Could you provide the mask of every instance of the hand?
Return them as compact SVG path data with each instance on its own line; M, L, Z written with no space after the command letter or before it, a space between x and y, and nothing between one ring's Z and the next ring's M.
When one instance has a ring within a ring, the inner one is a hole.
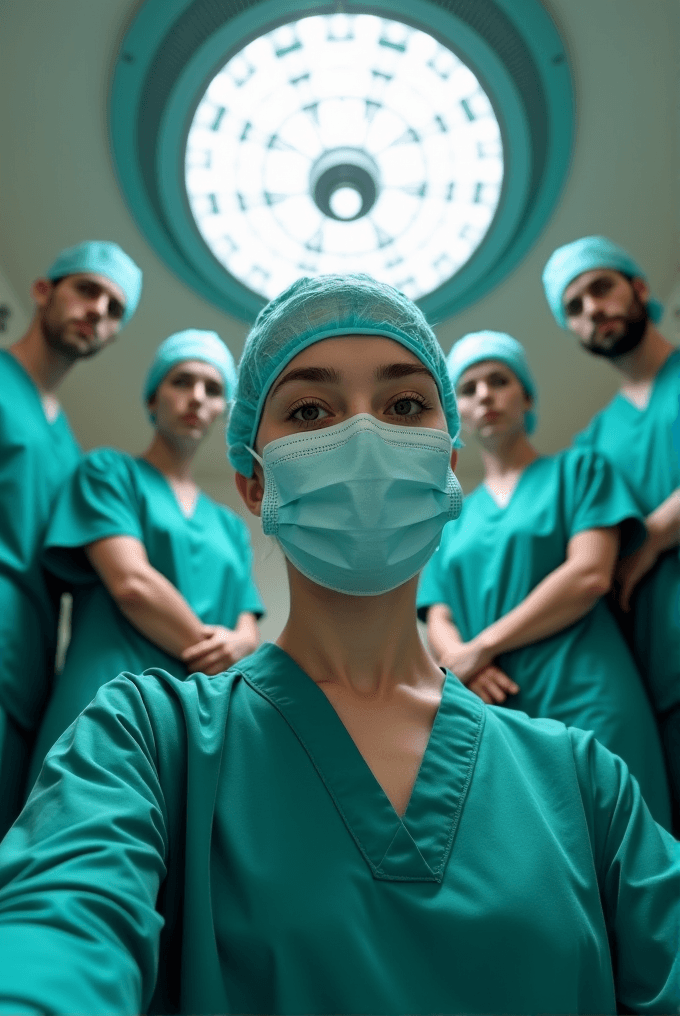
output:
M468 642L459 642L449 645L441 657L440 663L447 668L465 684L469 684L470 680L491 663L493 659L493 653L482 645L478 640L474 639Z
M520 690L518 685L496 666L492 664L483 669L468 682L467 687L482 699L486 704L501 704L506 701L508 694L517 694Z
M239 633L219 625L206 625L203 629L204 635L203 639L183 652L180 657L185 664L189 673L200 672L210 676L218 674L228 669L241 658L253 651L250 640Z
M653 568L657 561L661 550L654 533L650 532L643 545L635 552L621 559L616 572L615 582L619 587L618 600L623 611L628 612L630 608L630 599L635 588L643 577Z

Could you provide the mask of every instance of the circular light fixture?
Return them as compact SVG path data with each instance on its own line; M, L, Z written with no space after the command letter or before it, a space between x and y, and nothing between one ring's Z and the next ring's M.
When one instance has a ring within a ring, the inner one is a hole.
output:
M346 0L340 14L335 4L299 3L283 12L277 0L145 0L122 43L111 92L111 145L123 190L143 230L169 265L201 294L233 314L250 320L264 303L300 275L363 270L416 298L429 318L441 318L479 298L509 272L528 249L551 214L568 166L573 130L573 99L568 65L558 33L539 0L374 0L369 6Z

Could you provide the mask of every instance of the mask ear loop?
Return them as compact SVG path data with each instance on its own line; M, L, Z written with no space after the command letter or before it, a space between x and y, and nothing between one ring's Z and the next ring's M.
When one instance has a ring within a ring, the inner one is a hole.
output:
M246 445L246 450L249 451L262 467L264 468L264 463L262 458L253 449Z

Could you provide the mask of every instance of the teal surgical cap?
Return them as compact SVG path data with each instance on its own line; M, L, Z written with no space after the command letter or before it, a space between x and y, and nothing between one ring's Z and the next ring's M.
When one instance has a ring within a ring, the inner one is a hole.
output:
M448 369L454 390L460 379L468 368L482 361L495 360L502 362L513 371L535 405L537 398L537 391L535 381L531 372L523 346L509 334L492 331L482 331L468 334L455 343L447 359ZM527 434L532 434L535 430L537 419L533 408L525 413L525 427Z
M568 328L563 302L563 296L566 289L573 280L583 273L597 269L612 269L632 278L639 277L646 281L646 276L638 263L621 247L606 237L600 236L588 236L574 241L555 250L545 266L542 278L546 298L555 319L562 328ZM650 319L655 323L659 321L663 314L663 306L657 299L650 297L647 303L647 309Z
M196 360L210 364L218 370L223 380L226 399L232 399L236 386L236 370L233 358L228 348L215 332L187 329L170 336L162 342L157 351L146 378L143 390L143 400L146 405L153 396L162 380L176 364L187 361Z
M73 247L62 250L46 273L46 277L52 281L66 276L81 273L90 273L103 275L122 289L126 299L122 323L126 324L134 314L140 298L142 286L142 272L130 257L115 243L103 241L85 241Z
M443 351L420 309L408 298L390 286L363 274L331 275L300 279L262 309L247 339L239 366L237 391L231 411L227 435L230 463L240 473L250 478L253 471L253 459L247 447L253 448L266 397L272 385L289 362L305 348L324 339L348 335L371 335L391 338L414 353L431 372L437 385L449 432L455 441L460 427L454 392L449 378Z

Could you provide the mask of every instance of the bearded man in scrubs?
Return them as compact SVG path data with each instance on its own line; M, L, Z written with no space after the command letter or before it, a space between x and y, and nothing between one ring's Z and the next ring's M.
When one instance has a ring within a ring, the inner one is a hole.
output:
M408 1014L671 1013L680 1010L680 855L673 837L654 821L624 762L584 731L488 705L436 665L419 636L416 615L417 574L434 551L444 526L461 512L461 491L454 474L458 412L443 353L420 310L398 291L362 275L299 280L262 310L246 343L228 432L229 454L242 500L286 554L291 612L281 636L219 675L178 678L158 669L110 680L51 749L24 811L0 847L0 1013L105 1014Z
M576 444L591 446L603 453L623 474L644 512L648 536L641 548L621 560L618 573L622 611L632 611L632 643L658 716L674 798L676 833L680 831L680 466L672 438L678 416L680 389L680 352L656 329L664 308L651 294L643 270L625 250L605 237L588 236L559 248L550 258L542 275L546 297L557 323L576 334L582 347L592 355L608 359L622 380L619 392L576 438Z
M36 307L29 329L21 339L0 354L0 837L9 827L20 810L32 738L45 705L54 662L58 615L58 587L49 580L40 566L39 555L56 493L78 463L80 452L57 398L58 387L77 361L90 358L110 343L135 311L141 292L142 272L118 245L109 242L89 241L61 251L43 278L33 283L32 294Z

